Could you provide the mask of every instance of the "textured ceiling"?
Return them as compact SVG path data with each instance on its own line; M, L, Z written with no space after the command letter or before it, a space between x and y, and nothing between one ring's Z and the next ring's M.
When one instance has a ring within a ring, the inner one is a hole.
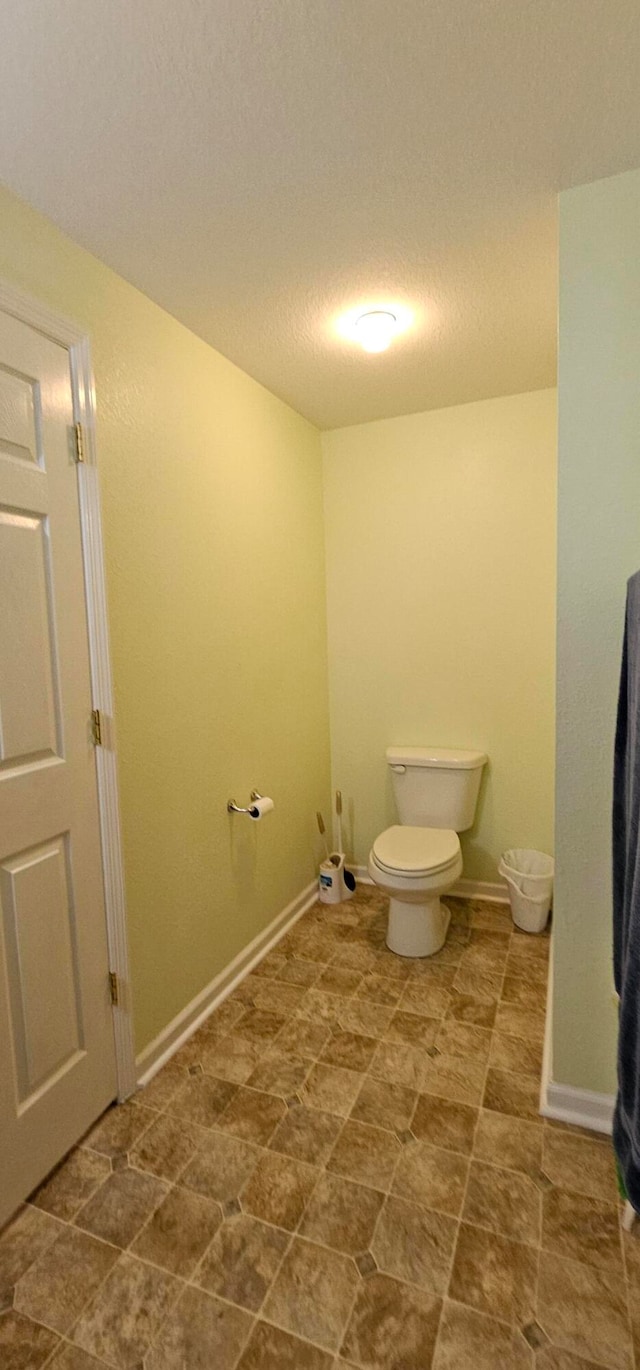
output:
M553 384L555 375L556 191L640 165L640 7L637 0L172 0L4 0L0 12L0 179L209 342L323 428ZM387 354L369 356L341 337L334 324L346 310L395 300L414 310L414 324Z

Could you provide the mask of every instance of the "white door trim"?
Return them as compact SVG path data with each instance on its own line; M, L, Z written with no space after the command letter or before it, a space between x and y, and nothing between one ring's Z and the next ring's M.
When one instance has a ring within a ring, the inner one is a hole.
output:
M84 462L77 467L93 708L100 710L102 725L102 745L95 748L109 964L109 968L118 976L119 1002L113 1009L114 1037L119 1101L125 1099L137 1089L126 922L126 911L118 796L113 693L110 661L106 591L98 476L96 461L95 396L89 337L81 327L0 279L0 310L20 320L69 350L75 422L82 424L85 443Z

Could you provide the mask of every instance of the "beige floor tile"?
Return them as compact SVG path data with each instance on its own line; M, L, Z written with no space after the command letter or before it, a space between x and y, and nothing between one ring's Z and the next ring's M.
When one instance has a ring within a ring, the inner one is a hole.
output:
M426 1056L423 1063L422 1082L421 1088L423 1093L439 1095L439 1097L466 1104L477 1105L481 1102L485 1084L486 1066L484 1061L475 1059L466 1060L460 1056L453 1056L439 1052L434 1058Z
M255 1166L262 1153L258 1147L233 1137L219 1133L212 1133L206 1135L198 1150L179 1179L181 1184L223 1204L238 1198L239 1193Z
M375 1054L369 1068L369 1072L372 1077L393 1084L399 1084L416 1091L420 1089L425 1071L425 1064L430 1061L422 1048L393 1042L384 1041L378 1044Z
M270 1142L270 1149L314 1165L324 1164L340 1132L342 1121L338 1116L300 1105L291 1107L288 1113L276 1130Z
M554 1188L543 1195L543 1220L542 1245L544 1249L574 1259L579 1256L581 1262L601 1268L617 1271L622 1277L622 1257L618 1207L586 1196Z
M248 1214L239 1213L226 1220L218 1230L201 1263L196 1279L197 1284L212 1293L253 1312L258 1311L273 1281L290 1240L289 1232L264 1224Z
M357 997L366 999L384 1005L393 1006L397 1004L402 994L405 981L397 979L393 979L374 970L366 972L356 992Z
M454 989L446 1014L446 1018L489 1030L492 1030L496 1012L496 1001L491 998L483 998L471 993L462 993Z
M552 1346L547 1346L537 1353L535 1364L535 1370L602 1370L595 1362L575 1356L571 1353Z
M614 1370L631 1370L633 1360L623 1284L618 1275L545 1252L540 1262L537 1311L537 1320L555 1345Z
M538 1013L545 1011L546 987L541 981L532 980L528 977L506 974L503 984L501 998L502 1002L529 1008Z
M433 1370L534 1370L534 1355L518 1329L461 1305L447 1300L444 1306L436 1352L433 1363ZM540 1361L535 1361L535 1370L539 1367Z
M483 1100L484 1108L522 1118L534 1123L539 1117L539 1101L540 1089L538 1080L531 1076L518 1074L489 1067L487 1075Z
M237 1084L245 1083L270 1045L267 1040L250 1041L231 1032L219 1041L213 1041L199 1054L204 1070L217 1078Z
M257 1145L267 1145L277 1126L286 1114L288 1108L281 1097L241 1086L216 1121L216 1129Z
M178 1296L181 1286L173 1277L124 1253L81 1315L73 1330L72 1340L91 1354L116 1366L135 1366L143 1358L153 1337Z
M150 1219L131 1247L133 1254L183 1278L189 1278L222 1221L222 1211L218 1203L195 1192L174 1186Z
M275 1049L262 1057L247 1082L250 1087L286 1098L297 1092L302 1085L312 1065L310 1060L283 1050Z
M376 1127L347 1119L326 1163L327 1170L380 1190L386 1190L390 1184L396 1164L402 1152L402 1145L393 1133Z
M167 1191L167 1184L150 1174L127 1168L123 1168L110 1175L101 1187L89 1200L76 1217L76 1225L97 1237L123 1248L129 1245L154 1210L161 1202Z
M231 1370L248 1338L253 1323L249 1314L193 1287L188 1287L164 1323L154 1345L145 1359L145 1370L214 1370Z
M472 1153L478 1158L514 1170L526 1173L539 1171L542 1163L543 1129L541 1123L531 1123L525 1120L496 1112L481 1109Z
M300 1238L295 1237L263 1308L265 1319L328 1350L336 1351L340 1345L355 1293L361 1280L350 1258Z
M339 1014L345 1003L343 996L313 987L305 993L296 1013L296 1018L305 1021L322 1024L330 1030L333 1026L338 1024Z
M491 1039L491 1033L485 1028L447 1018L442 1024L436 1037L435 1044L440 1052L450 1055L459 1056L465 1060L478 1060L485 1063L488 1059Z
M99 1361L80 1348L69 1343L61 1342L55 1354L49 1364L55 1370L98 1370L105 1365L105 1362Z
M390 1006L374 1003L366 1000L355 999L343 1000L340 1007L337 1020L339 1027L346 1031L352 1031L370 1037L381 1039L385 1034L395 1010Z
M357 990L362 980L362 975L359 971L352 968L335 965L326 966L321 976L315 983L315 987L319 990L335 994L350 996Z
M457 973L457 966L452 964L444 964L440 962L434 962L433 956L410 961L408 984L413 984L423 983L451 990Z
M203 1025L202 1031L212 1037L223 1038L233 1029L236 1022L242 1017L243 1009L239 996L234 995L225 1001L211 1013Z
M299 1096L306 1107L345 1117L349 1114L352 1106L362 1086L363 1078L361 1074L342 1068L319 1063L313 1066L304 1084L299 1091Z
M472 1160L462 1217L464 1221L490 1230L510 1239L537 1247L540 1241L541 1227L541 1192L528 1176L490 1164Z
M49 1329L38 1324L21 1314L10 1309L0 1316L0 1364L8 1370L39 1370L54 1350L59 1340L58 1335Z
M290 983L302 987L307 988L316 983L324 968L323 963L304 960L294 957L284 959L276 977L279 983Z
M342 1347L342 1354L346 1360L371 1370L428 1370L432 1363L441 1309L441 1300L420 1289L411 1287L383 1274L377 1274L362 1282Z
M536 958L522 954L518 943L515 951L510 950L507 960L505 970L507 975L512 975L534 981L546 987L548 979L548 957Z
M177 1062L175 1056L167 1065L162 1068L144 1088L139 1091L138 1098L145 1107L157 1109L163 1111L181 1087L189 1078L188 1067Z
M462 1222L460 1227L449 1291L450 1298L503 1321L527 1324L533 1315L538 1258L536 1249Z
M136 1168L147 1171L162 1179L174 1181L193 1156L206 1133L192 1124L167 1114L156 1115L155 1120L132 1149L130 1153L130 1162Z
M307 1206L299 1228L300 1235L354 1257L368 1250L383 1202L383 1194L333 1174L323 1174L320 1178Z
M547 965L548 961L550 948L550 934L549 929L543 934L530 934L513 927L509 949L511 954L522 956L532 961Z
M379 1044L377 1039L348 1031L338 1030L330 1038L320 1055L320 1063L362 1073L368 1069Z
M280 982L262 982L253 992L253 1003L256 1008L284 1017L296 1010L306 991L306 987L293 985Z
M393 1192L408 1200L445 1214L457 1217L461 1211L470 1163L467 1158L420 1141L407 1143L401 1152L392 1185Z
M322 1350L260 1320L256 1325L236 1370L332 1370L334 1363L333 1355Z
M452 992L436 981L424 980L409 980L403 987L402 997L399 1002L399 1007L402 1011L421 1014L436 1019L443 1018L452 1000Z
M433 1294L442 1295L446 1290L457 1231L456 1221L437 1212L427 1210L398 1197L391 1196L386 1199L371 1245L371 1251L380 1270L387 1274L419 1286Z
M156 1120L157 1113L147 1108L141 1103L128 1101L109 1109L89 1132L84 1140L86 1145L92 1149L110 1157L129 1152L146 1128Z
M108 1158L96 1152L78 1147L52 1173L32 1196L30 1202L35 1206L65 1221L71 1221L85 1202L111 1172L111 1164Z
M238 1020L233 1024L233 1035L242 1039L258 1043L270 1043L281 1028L289 1015L285 1013L279 1014L262 1009L248 1008Z
M417 1139L429 1142L435 1146L465 1154L471 1153L479 1109L467 1105L448 1100L429 1094L421 1094L418 1098L417 1105L411 1125L411 1129Z
M166 1106L166 1111L176 1117L202 1127L212 1127L215 1122L234 1096L237 1087L234 1083L201 1073L190 1077L175 1093Z
M14 1300L16 1310L61 1333L65 1333L70 1327L117 1259L118 1250L84 1233L66 1226L55 1241L21 1278L16 1286Z
M291 1051L305 1059L316 1060L332 1036L330 1027L321 1022L314 1022L302 1019L298 1016L288 1022L274 1040L269 1049Z
M509 1036L519 1037L531 1042L540 1042L544 1039L545 1021L545 1015L543 1011L508 1003L501 1002L498 1006L496 1015L495 1026L499 1032Z
M402 1085L396 1085L366 1077L351 1111L351 1116L354 1120L384 1127L391 1131L401 1132L407 1129L410 1125L417 1098L416 1092Z
M541 1076L543 1047L540 1041L530 1042L522 1038L510 1037L494 1031L492 1038L489 1060L490 1065L495 1068L532 1076L539 1082Z
M242 1206L245 1211L262 1220L291 1231L296 1229L321 1173L317 1168L271 1151L263 1153L241 1195Z
M617 1203L618 1195L612 1148L609 1141L593 1140L564 1131L545 1128L544 1132L542 1169L558 1188L580 1193L612 1203Z
M282 977L282 973L287 965L286 957L277 950L268 953L257 965L253 967L252 975L262 977L266 979L278 979Z
M0 1233L0 1306L3 1306L5 1292L13 1286L33 1263L52 1245L62 1230L61 1224L47 1213L26 1204Z
M384 1038L389 1041L406 1044L416 1047L429 1048L435 1044L441 1025L441 1020L429 1017L421 1013L412 1013L397 1009L393 1014L384 1031Z
M461 964L457 967L452 986L455 991L465 994L469 994L483 998L490 999L495 1002L499 999L503 977L502 970L494 971L481 967L477 969L471 966Z

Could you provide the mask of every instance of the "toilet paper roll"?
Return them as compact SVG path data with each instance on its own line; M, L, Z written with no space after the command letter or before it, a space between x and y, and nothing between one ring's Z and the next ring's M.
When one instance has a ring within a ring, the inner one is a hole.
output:
M258 822L263 816L274 809L274 801L269 797L265 796L255 801L251 805L249 812L251 819Z

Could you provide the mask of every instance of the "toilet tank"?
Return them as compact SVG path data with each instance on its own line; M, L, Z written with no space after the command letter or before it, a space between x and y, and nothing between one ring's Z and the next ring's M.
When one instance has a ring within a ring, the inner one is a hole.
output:
M449 829L459 833L471 827L474 819L483 768L488 759L484 753L470 750L452 750L432 748L391 747L386 750L386 759L391 771L398 814L401 824Z

